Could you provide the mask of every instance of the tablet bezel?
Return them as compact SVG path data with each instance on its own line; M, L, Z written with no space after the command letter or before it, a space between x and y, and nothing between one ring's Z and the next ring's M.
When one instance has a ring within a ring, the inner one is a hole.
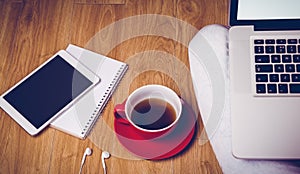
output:
M33 136L37 134L50 124L55 119L81 97L88 91L96 85L100 80L100 78L91 71L68 53L64 50L60 50L50 58L17 83L3 94L1 95L0 100L0 105L4 111L8 113L17 123L31 135ZM37 128L19 112L3 97L10 92L18 86L23 82L34 74L40 69L46 65L53 59L57 56L59 56L64 60L76 70L79 72L85 77L93 83L86 89L82 92L70 102L66 105L58 112L45 122L38 128Z

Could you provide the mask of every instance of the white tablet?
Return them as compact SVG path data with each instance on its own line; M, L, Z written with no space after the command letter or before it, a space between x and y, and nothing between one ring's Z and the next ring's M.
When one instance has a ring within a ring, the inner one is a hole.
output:
M65 51L61 50L11 88L0 97L0 106L21 126L31 135L35 135L45 128L48 125L58 116L78 99L94 86L100 79L92 72Z

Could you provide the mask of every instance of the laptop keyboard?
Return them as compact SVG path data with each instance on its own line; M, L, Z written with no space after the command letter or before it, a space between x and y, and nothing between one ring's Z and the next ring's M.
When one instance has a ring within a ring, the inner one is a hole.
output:
M300 96L300 36L298 37L285 39L283 38L278 38L274 39L268 38L260 38L256 37L251 39L253 45L255 72L255 89L256 95L293 95Z

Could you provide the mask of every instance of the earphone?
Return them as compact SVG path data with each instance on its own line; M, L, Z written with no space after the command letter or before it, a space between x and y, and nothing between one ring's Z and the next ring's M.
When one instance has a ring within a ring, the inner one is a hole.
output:
M104 170L104 174L106 174L106 170L105 159L108 159L110 157L110 153L106 151L103 151L101 155L101 159L103 168ZM90 156L92 153L92 149L90 148L86 148L86 149L83 155L80 168L79 174L81 174L82 168L84 164L86 157L86 156Z
M92 153L92 149L90 148L86 148L86 149L83 155L80 168L79 174L81 173L84 162L85 162L86 156L90 156Z
M110 157L110 156L109 152L105 151L103 151L101 155L101 157L102 165L104 170L104 174L106 174L106 168L105 161L104 160Z

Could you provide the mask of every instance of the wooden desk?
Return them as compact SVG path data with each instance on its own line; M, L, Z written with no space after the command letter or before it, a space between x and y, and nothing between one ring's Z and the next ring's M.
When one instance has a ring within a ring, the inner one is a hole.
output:
M132 16L148 14L157 14L172 17L183 21L199 29L207 25L216 23L227 25L228 14L228 0L154 0L150 1L142 0L32 0L0 0L0 77L1 81L0 90L1 94L60 49L65 49L69 43L93 49L91 45L87 45L92 38L105 27ZM101 149L89 138L82 140L68 135L52 128L48 128L36 137L31 137L2 110L0 110L0 173L6 174L11 173L67 173L78 173L83 153L86 147L92 147L93 155L87 158L82 173L103 173L101 162ZM168 86L180 94L184 90L185 94L184 98L193 106L198 116L197 132L191 144L180 154L167 160L155 161L125 159L114 155L107 161L108 173L173 173L222 173L221 169L209 142L203 145L199 144L200 136L203 128L199 112L196 108L196 103L189 73L185 70L181 75L176 67L169 67L169 72L163 72L152 69L142 71L130 81L128 93L145 84L155 83ZM185 67L189 67L187 46L177 40L155 35L143 35L133 38L129 38L120 44L114 45L108 40L106 46L112 48L106 55L115 59L129 63L130 71L139 66L129 61L137 55L142 57L144 52L151 50L170 54ZM113 114L113 108L117 104L113 96L102 115L102 119L112 128ZM168 31L159 31L159 33L174 33L176 38L183 37L185 42L192 36L186 35L184 30L166 21ZM158 63L158 66L171 66L175 64L163 61ZM115 32L110 32L106 35L100 35L105 39L109 38ZM177 73L179 77L176 81L172 76ZM130 32L124 28L119 34ZM95 47L95 51L102 52Z

